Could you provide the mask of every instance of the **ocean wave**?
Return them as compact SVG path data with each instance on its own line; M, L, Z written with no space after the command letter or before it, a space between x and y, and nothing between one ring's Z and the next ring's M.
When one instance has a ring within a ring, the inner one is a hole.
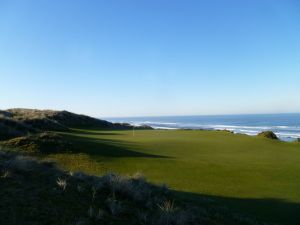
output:
M213 127L225 128L240 129L253 129L266 130L271 128L271 125L270 127L268 126L249 126L233 125L208 125L206 126Z
M275 132L276 135L280 137L285 137L296 138L300 138L300 134L298 133L289 133L279 132Z
M247 133L245 132L256 134L261 131L255 130L247 130L241 129L237 131L243 132Z
M277 131L281 131L300 132L300 127L286 126L250 126L234 125L230 125L216 124L218 125L212 124L199 124L179 123L172 123L162 122L164 123L158 122L149 122L147 123L141 122L141 124L145 124L149 125L158 126L169 128L181 128L202 129L206 129L223 130L225 129L230 131L241 130L249 132L259 132L268 130Z
M173 130L180 129L178 128L164 127L158 126L151 126L155 129L160 129Z
M144 121L136 121L132 123L134 123L134 124L149 125L177 125L177 123L167 122L158 122Z
M234 125L201 125L197 124L199 125L193 125L196 126L209 127L216 128L233 129L249 129L266 130L273 130L277 129L287 130L291 130L300 131L300 127L296 126L295 127L293 126L252 126Z
M273 126L279 129L286 129L293 128L297 128L297 127L283 126Z

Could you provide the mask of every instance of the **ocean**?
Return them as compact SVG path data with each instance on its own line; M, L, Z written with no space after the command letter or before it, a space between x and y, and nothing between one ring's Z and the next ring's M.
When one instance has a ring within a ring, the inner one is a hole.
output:
M300 137L300 113L294 114L266 114L244 115L225 115L203 116L168 116L146 117L135 117L113 118L105 118L112 122L124 122L132 124L136 126L143 125L149 125L156 129L196 129L219 130L228 130L237 133L241 133L249 135L256 135L260 132L268 130L272 131L281 139L287 141L293 141Z

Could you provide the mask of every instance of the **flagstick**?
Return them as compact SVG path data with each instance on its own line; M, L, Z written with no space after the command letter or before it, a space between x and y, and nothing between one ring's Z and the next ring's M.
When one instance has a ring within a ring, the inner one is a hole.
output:
M135 136L135 129L134 131L135 126L133 124L133 136Z

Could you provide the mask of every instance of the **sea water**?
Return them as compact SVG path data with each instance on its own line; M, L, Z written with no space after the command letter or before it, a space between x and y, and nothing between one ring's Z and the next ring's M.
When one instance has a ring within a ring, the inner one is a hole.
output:
M148 117L137 117L115 118L108 118L109 121L116 122L123 122L130 123L136 126L143 125L149 125L156 129L197 129L220 130L228 130L237 133L241 133L249 135L256 135L260 132L270 130L274 132L281 140L292 141L300 137L300 113L294 114L267 114L245 115L226 115L204 116L170 116Z

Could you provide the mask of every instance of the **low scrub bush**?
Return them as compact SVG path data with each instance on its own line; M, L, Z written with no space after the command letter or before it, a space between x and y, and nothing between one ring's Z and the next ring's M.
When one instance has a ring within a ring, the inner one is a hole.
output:
M29 153L50 153L65 152L70 151L73 149L73 145L69 142L63 138L63 136L54 133L48 132L42 132L44 133L37 134L21 137L14 138L7 141L2 142L2 146L6 147L11 149L18 150Z

